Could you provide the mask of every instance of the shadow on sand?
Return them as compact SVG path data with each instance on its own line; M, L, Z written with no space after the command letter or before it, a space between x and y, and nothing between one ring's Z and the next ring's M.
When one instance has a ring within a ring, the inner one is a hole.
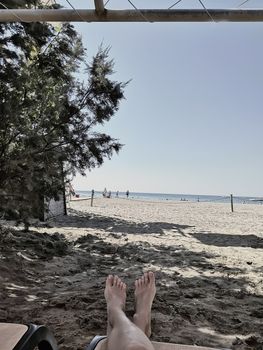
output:
M212 233L198 232L200 233L196 233L192 234L192 236L199 240L202 243L208 245L212 245L222 247L230 246L237 247L244 247L259 248L263 249L263 238L261 238L253 234L245 235L230 234Z
M60 219L56 219L56 221L52 222L52 227L61 227L65 226L69 227L90 228L96 228L101 230L106 233L135 234L152 234L161 235L165 234L165 230L173 231L182 235L185 235L184 230L193 227L188 225L181 225L172 223L162 222L148 222L138 223L117 218L105 216L94 214L90 214L70 209L69 211L69 215Z
M232 344L236 334L247 335L253 333L257 336L247 341L253 343L253 348L247 342L244 349L261 349L262 344L259 335L263 333L263 298L248 292L249 280L242 275L245 271L239 268L230 268L215 261L216 255L203 252L195 252L178 245L152 245L147 242L128 242L120 244L120 240L116 238L113 243L105 242L100 238L90 234L82 237L65 247L67 241L63 235L51 235L34 232L24 233L10 230L0 235L0 257L5 263L0 265L0 293L1 297L0 314L0 322L30 322L43 323L51 327L58 341L60 350L81 349L94 334L106 334L106 306L103 295L105 277L110 273L116 273L123 277L128 286L127 313L130 318L134 311L133 287L135 278L141 275L143 269L151 268L156 270L157 286L157 294L153 307L153 340L189 344L228 347ZM110 219L105 224L105 232L120 232L118 224L120 220ZM49 258L45 261L41 252L41 247L49 248ZM108 225L116 222L115 231L107 231ZM164 232L161 223L157 223L158 232ZM131 231L136 231L137 224L131 223ZM88 223L95 224L92 220L85 219ZM176 229L179 225L170 224Z

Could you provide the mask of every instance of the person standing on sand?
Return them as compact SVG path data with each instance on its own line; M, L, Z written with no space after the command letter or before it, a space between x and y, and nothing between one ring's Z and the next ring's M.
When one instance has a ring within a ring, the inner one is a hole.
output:
M127 199L129 196L129 190L127 190L126 193Z
M126 297L126 284L122 282L118 276L109 275L106 280L106 284L104 293L107 305L107 313L108 317L107 330L107 350L155 350L149 339L151 332L151 309L156 291L155 282L155 277L153 272L146 272L142 277L135 281L135 313L133 317L133 323L128 319L124 312Z

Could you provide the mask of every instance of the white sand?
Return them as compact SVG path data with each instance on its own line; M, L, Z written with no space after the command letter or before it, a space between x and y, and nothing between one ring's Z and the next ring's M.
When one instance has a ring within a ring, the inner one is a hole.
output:
M187 202L151 202L122 199L99 199L94 200L94 206L90 208L90 201L75 201L70 203L69 215L51 220L50 227L34 228L28 233L16 231L3 237L2 258L6 263L0 265L0 293L3 297L0 310L6 322L25 322L29 320L50 326L59 340L61 350L81 349L94 334L106 334L106 305L103 298L105 278L109 273L118 274L128 285L126 312L130 318L134 311L133 285L135 280L144 270L156 270L157 292L152 311L152 322L153 340L244 350L262 349L263 343L263 205L234 204L234 214L230 209L230 204ZM58 235L50 236L54 232L63 233L67 240Z
M96 198L91 208L89 200L70 202L69 208L91 215L102 216L101 225L98 219L96 227L74 227L70 224L68 228L63 223L64 229L58 232L68 233L73 238L87 233L104 236L104 240L112 243L116 240L110 236L105 237L105 232L116 232L120 234L130 233L117 241L119 245L138 241L165 246L179 246L195 252L205 252L214 255L210 262L219 266L216 271L206 270L203 275L222 274L244 276L248 277L251 282L249 289L257 294L263 294L262 274L258 273L263 264L263 205L251 204L234 204L234 213L231 212L230 204L193 202L173 202L169 201L154 202L126 199L110 199ZM192 267L182 263L182 265L166 269L166 273L176 271L185 276L193 276L200 273ZM104 217L114 219L105 227ZM159 270L165 268L156 265L147 267ZM226 265L230 270L224 268Z

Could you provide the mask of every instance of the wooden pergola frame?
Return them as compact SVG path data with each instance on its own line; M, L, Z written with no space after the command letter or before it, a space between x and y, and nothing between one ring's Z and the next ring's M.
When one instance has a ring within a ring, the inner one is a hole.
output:
M72 9L7 9L0 10L0 22L19 22L17 21L32 22L44 21L53 22L212 22L210 21L218 22L222 21L233 22L259 22L263 21L263 9L200 9L150 9L116 10L109 10L105 8L103 0L94 0L95 10L79 9L76 10Z

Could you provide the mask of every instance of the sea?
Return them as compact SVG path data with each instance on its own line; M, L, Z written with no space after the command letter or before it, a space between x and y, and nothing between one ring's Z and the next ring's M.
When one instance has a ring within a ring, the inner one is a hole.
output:
M152 201L178 201L201 202L206 202L229 203L230 201L230 195L223 196L215 195L179 194L155 193L133 192L129 192L129 199L135 200ZM233 195L233 203L254 204L263 204L263 197L251 197L237 196ZM76 190L76 193L80 198L85 197L91 197L91 191L80 191ZM102 191L94 191L94 197L102 197ZM118 192L118 198L126 198L126 192ZM111 192L111 198L117 198L117 192Z

